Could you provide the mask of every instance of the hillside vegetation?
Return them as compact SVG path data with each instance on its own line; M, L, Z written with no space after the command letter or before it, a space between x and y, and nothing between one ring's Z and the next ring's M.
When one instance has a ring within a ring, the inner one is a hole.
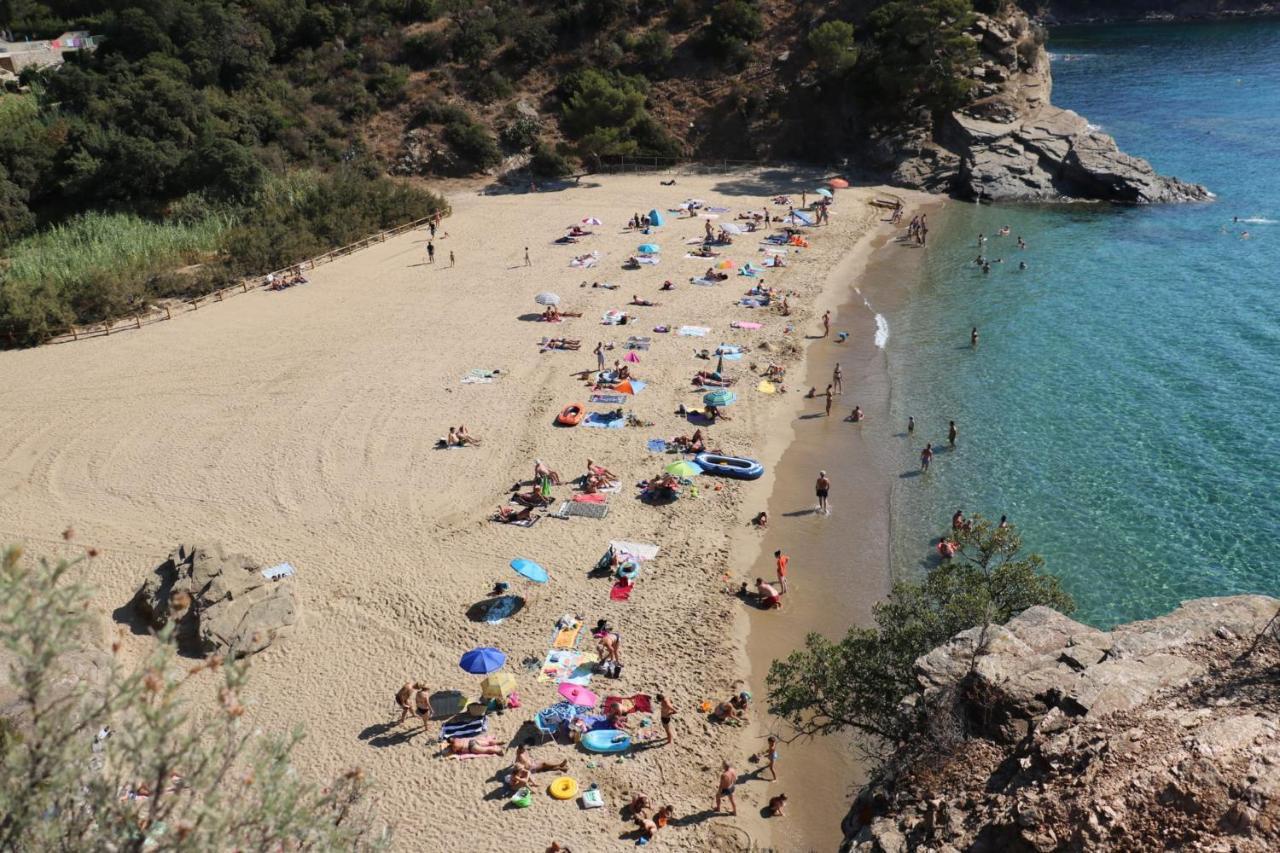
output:
M2 0L0 23L18 36L47 37L75 27L103 36L97 53L76 55L58 70L23 73L28 94L0 96L0 253L12 260L0 269L0 341L30 343L71 322L91 322L136 309L155 296L204 291L240 273L278 267L373 230L444 206L419 188L414 179L478 174L504 165L525 167L538 179L555 178L617 156L795 159L830 163L852 155L870 130L966 102L972 84L960 71L973 61L970 0L923 0L794 2L779 0L539 0L352 0L343 4L285 0ZM79 234L116 234L117 250L88 249ZM57 268L44 271L26 260L56 244ZM170 275L175 266L195 266L193 274ZM988 12L999 0L975 0Z

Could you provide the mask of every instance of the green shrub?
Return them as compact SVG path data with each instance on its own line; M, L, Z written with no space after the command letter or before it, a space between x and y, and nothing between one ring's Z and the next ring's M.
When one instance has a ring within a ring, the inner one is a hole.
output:
M409 127L416 128L431 124L447 125L453 123L470 123L472 118L465 108L455 104L437 101L428 101L421 106L410 120Z
M809 33L807 41L819 70L825 75L833 77L842 75L854 66L858 56L854 42L854 26L846 21L834 20L825 22Z
M510 97L514 90L510 81L497 70L491 69L474 78L469 87L472 98L482 103L487 104Z
M452 122L445 127L443 136L452 151L460 158L470 165L474 171L484 170L500 163L502 158L496 140L483 126L472 122Z
M410 70L405 66L392 64L383 62L378 64L367 80L366 86L369 91L377 100L380 105L387 106L399 103L404 100Z
M670 36L663 30L653 29L646 32L637 38L633 48L639 65L643 68L648 76L653 77L665 76L664 72L672 60L673 52Z
M449 29L449 43L450 55L454 60L476 66L483 61L491 58L499 43L497 32L498 21L492 8L485 6L454 18Z
M537 140L541 131L541 126L539 122L526 116L519 116L501 128L499 134L499 142L505 150L514 152L528 150Z
M578 141L579 150L583 155L610 156L640 154L670 156L680 148L661 125L650 117L644 107L648 85L643 78L614 73L609 74L590 69L567 77L562 89L562 126L567 134Z
M522 73L532 67L546 60L556 47L556 37L543 19L534 17L523 11L518 11L503 19L500 29L501 35L510 43L503 57Z
M975 84L963 73L978 61L977 45L967 31L974 17L968 0L893 0L876 9L867 19L868 41L863 50L859 67L866 99L872 112L893 116L921 106L938 114L951 111L968 102Z
M530 171L537 177L548 179L563 177L572 171L572 167L568 159L546 143L540 142L534 147L529 166Z
M401 50L404 61L414 70L426 70L447 61L449 55L449 42L447 37L439 31L429 31L407 37L403 42Z
M760 13L753 0L721 0L713 7L709 20L702 33L702 43L705 50L711 55L724 61L741 62L745 54L746 45L763 35L763 24Z

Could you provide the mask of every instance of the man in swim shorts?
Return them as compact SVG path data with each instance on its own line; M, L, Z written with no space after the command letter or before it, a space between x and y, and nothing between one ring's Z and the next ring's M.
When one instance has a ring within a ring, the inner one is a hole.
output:
M732 809L730 814L737 816L736 803L734 796L738 773L726 759L722 764L722 772L719 777L714 808L716 812L720 812L722 799L727 797Z
M818 512L829 515L828 497L830 486L830 482L825 471L820 471L819 475L816 482L816 494L818 501Z

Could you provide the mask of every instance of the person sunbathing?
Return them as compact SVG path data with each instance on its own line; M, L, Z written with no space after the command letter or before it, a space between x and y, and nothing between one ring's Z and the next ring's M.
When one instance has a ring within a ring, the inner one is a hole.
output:
M521 492L513 493L510 499L514 502L526 507L543 507L547 506L552 502L552 498L544 497L535 485L529 492Z
M643 299L638 296L633 294L633 298L630 304L638 306L651 307L656 307L661 304L647 299Z
M576 240L576 236L571 233L557 238L554 242L559 245L575 244L580 241Z
M711 719L716 722L742 724L746 719L745 713L740 713L731 701L726 701L718 704L711 715Z
M543 339L540 346L542 352L550 350L570 350L575 351L580 349L581 345L581 341L577 340L557 338Z
M458 447L462 446L462 442L458 438L455 428L451 426L445 439L445 447Z
M497 521L503 523L512 523L529 520L532 516L533 507L527 506L517 511L510 507L502 506L497 508L494 518Z
M541 460L537 459L534 466L534 474L533 478L535 483L544 478L549 479L553 485L561 485L561 480L559 474L548 467L548 465Z
M658 830L667 826L674 813L674 807L667 805L658 810L651 819L644 818L643 815L637 815L634 819L638 829L644 839L652 841Z
M628 270L636 270L640 268L640 261L634 256L629 256L627 260L623 263L622 268Z
M704 244L693 250L690 254L691 254L697 257L710 258L717 257L719 254Z
M716 420L732 420L729 416L723 412L716 405L707 404L705 409L707 418L714 423Z
M660 291L669 291L674 290L675 284L671 281L666 279L660 287Z
M649 798L642 794L638 794L627 804L627 811L630 816L634 818L643 816L648 810L651 804Z
M593 288L601 288L611 290L615 290L620 288L620 285L604 283L593 282L591 286Z
M610 471L602 466L595 465L592 459L587 459L587 469L588 475L593 475L607 484L620 481L618 477Z
M479 446L482 441L469 433L464 425L460 425L457 430L456 435L459 445L464 445Z
M546 771L564 772L567 768L568 764L567 760L556 762L535 761L530 753L529 741L518 745L514 763L515 767L523 767L531 773Z
M786 371L784 367L770 363L767 367L763 374L764 378L772 380L784 378Z
M698 371L690 382L697 386L727 387L732 384L732 380L724 377L719 372Z
M542 321L547 322L561 322L562 318L558 311L552 306L548 306L541 316Z
M471 738L458 738L450 739L445 748L445 754L458 756L475 755L501 755L504 751L504 747L492 735L485 735Z

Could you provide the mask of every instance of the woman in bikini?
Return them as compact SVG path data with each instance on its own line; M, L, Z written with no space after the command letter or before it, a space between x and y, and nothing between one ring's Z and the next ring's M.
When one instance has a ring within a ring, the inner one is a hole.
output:
M430 695L426 689L419 684L412 698L412 704L413 712L421 721L425 732L428 727L428 722L433 713L430 704Z
M414 697L417 691L425 690L425 685L415 682L411 683L405 683L397 692L394 699L396 706L401 709L401 715L396 725L402 724L409 714L414 710L411 701Z
M487 735L470 738L455 738L450 740L444 749L446 754L459 756L474 755L501 755L505 748L492 736Z

